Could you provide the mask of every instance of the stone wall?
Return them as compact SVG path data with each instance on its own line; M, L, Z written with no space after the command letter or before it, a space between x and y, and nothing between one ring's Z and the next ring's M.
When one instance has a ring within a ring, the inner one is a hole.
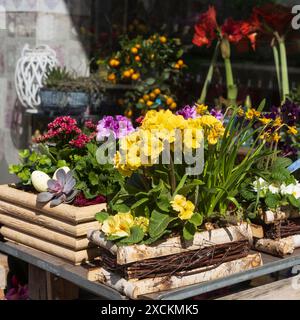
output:
M88 74L88 53L89 47L88 40L81 36L80 30L83 28L89 28L91 23L90 17L92 0L0 0L0 118L0 183L11 182L13 178L7 172L7 165L18 161L17 149L26 147L30 134L30 117L24 112L24 108L17 103L16 94L14 83L14 75L16 62L20 56L22 49L27 42L30 46L36 46L42 44L46 44L55 49L60 63L82 75Z

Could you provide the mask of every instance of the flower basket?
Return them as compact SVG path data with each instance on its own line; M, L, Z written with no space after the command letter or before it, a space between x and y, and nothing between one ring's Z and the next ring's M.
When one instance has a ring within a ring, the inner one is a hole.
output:
M73 114L78 114L83 113L86 109L89 103L89 94L85 92L73 91L68 92L64 91L54 90L45 88L40 90L41 104L41 108L46 111Z
M261 237L255 241L255 248L260 251L268 253L276 256L283 257L288 254L292 254L296 248L300 247L300 218L299 211L294 209L284 210L279 209L275 211L270 210L266 211L261 217L261 222L263 233Z
M67 260L72 263L77 264L90 260L98 255L98 250L86 239L87 230L95 228L98 224L94 219L95 213L105 208L105 204L101 204L84 207L77 207L66 204L62 204L57 207L51 208L49 204L41 206L36 203L36 194L31 193L16 189L6 185L0 185L0 223L2 226L0 232L6 240L11 241L28 246Z
M88 238L100 247L99 251L101 263L101 267L98 271L98 281L108 285L131 298L135 299L142 295L180 287L215 279L263 265L260 254L250 254L250 248L252 240L252 232L249 224L243 223L242 224L225 228L214 229L210 231L197 232L192 241L183 241L181 237L175 236L159 241L151 245L140 244L124 246L118 246L107 240L102 232L97 230L88 232Z

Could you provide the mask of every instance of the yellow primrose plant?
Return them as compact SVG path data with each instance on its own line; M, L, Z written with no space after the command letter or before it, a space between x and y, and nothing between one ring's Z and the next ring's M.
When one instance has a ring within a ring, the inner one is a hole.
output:
M109 204L109 212L101 212L96 215L101 224L100 228L109 240L116 241L118 245L138 243L150 244L163 237L172 234L180 234L187 240L191 240L196 232L203 230L210 224L218 228L244 219L243 211L239 198L239 190L241 185L246 178L253 175L258 163L269 156L270 150L266 147L266 141L260 138L268 129L269 123L248 133L256 118L249 119L239 116L242 111L237 107L227 109L227 118L226 125L220 120L205 111L200 115L187 119L180 115L173 114L170 110L151 110L147 112L138 129L119 140L119 150L115 153L114 163L119 172L127 178L125 185ZM240 160L239 149L251 138L252 144L247 153ZM257 117L262 108L263 102L256 112Z

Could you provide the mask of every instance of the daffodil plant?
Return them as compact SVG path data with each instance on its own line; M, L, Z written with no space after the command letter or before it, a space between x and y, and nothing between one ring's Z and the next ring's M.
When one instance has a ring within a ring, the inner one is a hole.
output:
M273 123L269 122L249 133L249 129L259 119L263 103L257 110L252 109L252 118L239 108L232 108L227 110L228 122L226 126L219 120L207 112L205 108L201 107L196 117L186 119L181 115L176 115L168 110L152 110L148 112L137 130L120 139L120 147L115 156L115 166L127 179L126 184L109 204L109 211L97 214L97 219L102 223L100 227L109 240L115 241L119 244L151 243L164 236L172 234L181 234L186 240L191 240L196 232L204 229L207 222L220 226L245 219L245 213L242 207L242 200L238 192L247 178L254 176L258 169L260 162L267 166L267 160L271 153L264 135ZM247 153L243 159L239 159L239 148L249 140L253 141ZM193 155L195 162L191 169L191 160Z

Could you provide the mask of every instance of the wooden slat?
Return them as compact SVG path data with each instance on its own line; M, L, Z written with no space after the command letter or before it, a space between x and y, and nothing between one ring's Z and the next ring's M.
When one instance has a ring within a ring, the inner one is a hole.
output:
M97 248L91 248L79 251L73 251L67 248L60 246L54 244L18 231L7 227L3 226L0 230L5 239L9 240L16 243L22 244L26 246L34 248L59 257L67 260L75 264L80 264L83 262L88 261L96 257L99 253Z
M10 227L14 229L48 241L52 243L60 245L65 246L75 251L82 250L92 246L86 236L78 237L73 237L38 225L34 223L19 219L16 217L11 216L7 214L3 214L0 209L0 222L5 226Z
M264 285L247 290L216 299L218 300L300 300L300 282L299 275L293 277L277 281Z
M99 227L99 223L95 220L90 222L81 223L76 225L69 222L58 219L50 215L40 213L35 210L27 209L19 206L4 202L0 200L0 213L3 215L11 215L25 221L31 222L41 226L46 227L59 232L64 233L68 235L78 237L82 236L86 236L88 230L92 229L96 229ZM0 221L5 226L5 222Z
M0 253L0 290L2 290L6 288L7 282L8 264L8 260L6 255Z
M14 204L23 207L31 209L36 211L45 213L76 224L89 221L93 221L96 213L106 208L106 204L100 204L84 207L77 207L70 205L66 204L62 204L56 207L51 208L49 203L43 206L37 205L36 199L37 195L27 192L13 188L7 185L0 185L0 199L3 201L0 201L0 207L3 202Z

